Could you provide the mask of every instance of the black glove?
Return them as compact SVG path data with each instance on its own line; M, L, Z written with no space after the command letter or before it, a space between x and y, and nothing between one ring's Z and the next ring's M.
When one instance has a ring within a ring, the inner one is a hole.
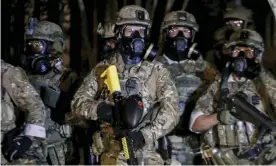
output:
M145 144L145 140L143 134L139 131L135 132L123 131L118 131L120 132L116 132L116 139L121 141L121 137L122 139L125 135L128 145L131 145L132 144L135 151L139 149L143 148L143 147Z
M11 144L5 144L4 142L2 149L2 153L6 159L10 162L19 158L30 148L32 144L32 140L26 136L18 136L13 139Z
M99 104L97 108L97 114L99 118L99 119L112 124L113 122L113 115L112 113L115 108L114 106L106 103L107 102L103 102Z

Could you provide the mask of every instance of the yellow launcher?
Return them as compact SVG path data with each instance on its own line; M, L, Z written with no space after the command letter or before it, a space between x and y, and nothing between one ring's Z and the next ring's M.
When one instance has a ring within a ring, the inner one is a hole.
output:
M105 85L106 84L108 89L110 92L110 94L113 94L115 92L119 92L121 91L119 78L118 75L117 69L115 65L113 65L109 66L101 75L101 79L102 78L106 77L105 81Z
M102 78L106 77L105 82L109 91L110 91L110 94L113 94L115 92L121 92L120 84L118 74L117 69L115 65L111 65L101 74L101 78ZM123 137L121 141L122 141L123 149L125 156L125 157L127 160L131 158L130 157L127 142L126 137Z

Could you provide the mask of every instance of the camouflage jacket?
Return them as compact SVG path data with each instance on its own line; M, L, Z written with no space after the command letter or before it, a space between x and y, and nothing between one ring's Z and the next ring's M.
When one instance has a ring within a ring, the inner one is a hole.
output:
M204 140L208 145L213 146L217 144L224 146L232 146L236 147L241 145L248 146L255 141L254 136L256 131L254 125L248 122L244 124L240 121L233 125L224 125L220 123L211 129L203 133ZM239 92L242 92L247 95L248 101L249 102L266 115L270 115L267 111L267 100L261 91L260 87L261 87L259 82L257 79L252 81L252 80L233 81L232 77L231 75L228 82L229 94L235 94ZM216 81L210 86L205 94L201 96L196 105L196 108L193 110L190 121L190 130L195 120L195 119L201 115L209 115L215 113L217 104L219 99L219 90L220 78L221 77L217 76ZM245 136L238 138L234 139L233 137L229 139L228 135L231 135L231 132L237 132L235 137L239 137L241 133ZM276 100L274 92L273 96L272 94L268 95L272 102ZM270 81L266 81L267 79L264 80L266 85L270 85ZM258 99L258 101L253 102L253 98ZM237 130L244 130L245 133ZM269 89L274 90L270 86Z
M265 71L261 73L259 78L261 79L261 81L259 80L257 86L261 95L266 97L265 99L267 104L265 105L269 106L271 103L272 107L272 111L271 109L269 113L268 111L268 115L274 120L276 120L276 85L276 80L273 76L272 73L267 72L269 71Z
M15 127L15 122L18 117L20 111L25 111L27 116L25 122L26 124L24 134L27 135L42 138L46 138L45 125L45 111L46 109L38 94L28 80L26 73L20 68L11 65L1 60L1 98L2 96L1 105L1 135Z
M105 60L99 63L84 80L84 82L76 93L71 104L72 108L72 116L76 118L95 120L97 119L97 107L99 103L103 102L103 99L95 100L96 93L100 88L102 86L100 82L104 82L98 77L104 70L100 72L97 70L105 65L109 65L113 64L117 66L121 86L122 94L126 96L134 94L140 94L143 99L144 108L143 119L150 112L155 104L160 103L160 109L155 119L149 120L150 124L143 127L140 130L144 136L146 144L152 145L158 138L167 134L175 127L179 120L179 116L177 104L178 104L178 96L176 88L170 76L169 72L161 63L157 62L152 63L147 61L144 61L128 69L126 69L123 61L121 55L116 53L111 59ZM81 123L81 121L79 120L74 123Z
M188 108L187 107L188 104L195 103L200 96L208 87L214 80L217 73L215 69L211 68L209 64L202 59L202 57L200 57L197 61L191 60L186 60L179 62L173 61L164 55L156 58L156 60L162 63L170 72L172 76L172 78L175 82L176 87L178 91L179 97L179 109L181 116L184 112L184 116L190 117L190 112L185 112L186 108L188 111L193 109L193 106ZM180 124L181 127L183 127L183 124Z

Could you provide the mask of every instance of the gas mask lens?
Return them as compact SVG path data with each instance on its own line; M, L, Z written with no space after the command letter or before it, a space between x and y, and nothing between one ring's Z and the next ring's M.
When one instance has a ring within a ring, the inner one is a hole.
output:
M169 37L173 38L177 36L179 33L179 32L182 33L182 34L185 38L190 39L192 35L192 33L190 29L185 27L172 27L169 31Z
M124 37L134 37L133 35L138 32L138 34L139 34L141 38L145 38L146 34L146 27L142 26L127 25L124 29L124 34L123 32Z
M46 49L46 43L44 41L40 40L30 40L26 42L26 53L37 54L44 54L44 53Z
M241 29L242 27L244 22L242 21L244 20L229 20L225 22L226 26L228 26L235 29Z
M233 51L232 56L233 58L237 57L242 54L243 56L249 59L253 59L254 58L254 54L255 52L253 48L247 47L235 47Z

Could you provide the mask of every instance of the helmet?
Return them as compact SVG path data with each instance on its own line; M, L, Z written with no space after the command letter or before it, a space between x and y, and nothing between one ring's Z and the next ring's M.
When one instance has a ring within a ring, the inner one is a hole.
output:
M263 40L259 33L258 33L255 31L247 29L243 29L243 30L236 31L231 35L230 39L225 45L226 48L229 48L238 44L242 44L244 45L251 46L251 47L259 49L260 51L264 51L264 45Z
M127 5L129 6L124 6L119 12L116 23L116 25L133 24L138 24L145 25L149 27L151 26L151 22L150 19L149 14L146 9L143 8L139 6L135 5Z
M55 43L55 42L59 41L63 48L65 47L63 32L60 26L54 23L47 21L36 21L34 25L30 22L35 20L33 19L31 20L30 20L26 30L26 39L40 39L53 42ZM32 26L29 25L32 24Z
M185 11L174 11L169 13L164 17L164 19L161 27L161 31L162 31L170 26L180 25L187 26L192 28L196 31L200 30L199 29L199 27L194 16L191 14Z
M219 42L224 42L228 40L230 36L234 31L232 28L225 26L221 28L216 31L215 32L213 37L214 39L215 40Z
M110 22L108 23L103 26L102 23L99 23L98 27L97 32L102 38L111 38L115 36L114 29L115 31L115 24L114 24Z
M252 16L252 12L251 10L244 7L236 7L234 8L229 8L224 14L224 19L228 19L232 18L246 21L247 22L253 22Z

